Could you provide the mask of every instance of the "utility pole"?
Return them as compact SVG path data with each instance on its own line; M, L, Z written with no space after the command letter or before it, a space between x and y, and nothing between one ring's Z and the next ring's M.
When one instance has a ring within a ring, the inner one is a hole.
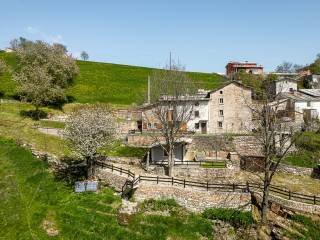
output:
M148 75L148 104L150 104L150 75Z
M170 50L169 59L169 68L171 71L172 65L171 60L172 62L171 57L171 52Z

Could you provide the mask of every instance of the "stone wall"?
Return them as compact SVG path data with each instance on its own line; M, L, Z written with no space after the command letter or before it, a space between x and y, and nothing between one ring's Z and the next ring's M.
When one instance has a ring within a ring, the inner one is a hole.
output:
M288 173L296 175L311 175L313 170L312 168L308 168L293 166L288 165L284 164L279 164L277 171Z
M106 157L104 156L100 156L99 155L98 160L101 161L108 163L115 163L122 164L133 165L140 166L142 160L138 158L134 157L114 157L110 156Z
M180 187L164 185L158 185L150 183L146 183L142 182L136 190L134 194L135 201L141 202L145 200L152 199L160 200L161 199L173 199L180 205L193 212L200 212L207 208L240 208L246 211L251 211L251 196L249 193L231 192L204 191L192 189L184 189Z
M173 170L173 177L183 179L196 179L199 181L209 182L213 182L217 180L217 178L231 178L240 170L236 168L235 169L223 168L203 168L199 166L175 166Z
M96 176L101 182L101 183L111 187L115 189L115 191L121 191L122 189L122 187L125 183L127 179L127 176L125 175L118 175L121 173L114 174L116 173L112 173L107 169L103 169L100 168L96 169Z
M269 201L271 205L271 206L275 203L279 205L280 205L279 208L283 208L294 211L305 213L318 214L319 216L320 212L320 205L306 204L307 203L298 202L282 198L282 197L277 196L273 195L269 195ZM255 198L258 199L259 202L261 202L261 198L258 194L254 194Z
M152 136L145 134L129 134L127 137L127 142L129 145L136 146L148 146L152 144L155 140Z

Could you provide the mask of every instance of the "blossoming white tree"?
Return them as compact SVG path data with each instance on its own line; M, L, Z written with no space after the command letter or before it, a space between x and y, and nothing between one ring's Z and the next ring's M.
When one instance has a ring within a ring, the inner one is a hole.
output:
M75 109L72 113L67 119L65 128L64 135L70 142L76 154L86 160L87 170L87 178L92 178L95 173L94 159L98 152L99 148L106 146L111 145L117 136L116 126L116 122L109 108L105 106L101 105L85 105Z

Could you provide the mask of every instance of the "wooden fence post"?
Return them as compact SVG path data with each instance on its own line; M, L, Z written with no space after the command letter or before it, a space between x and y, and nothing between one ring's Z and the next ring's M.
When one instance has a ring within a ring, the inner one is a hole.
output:
M291 198L291 191L289 189L289 201Z
M122 166L120 169L120 175L122 175Z
M113 164L111 165L112 167L112 169L111 167L113 173Z
M234 183L232 184L233 190L234 192L235 190L235 184Z
M184 189L185 187L185 178L184 180Z
M207 182L207 191L209 191L209 182Z
M246 185L246 191L249 192L250 190L249 182L247 180Z
M157 176L157 185L159 181L159 176Z
M316 204L316 197L315 194L313 198L314 198L313 201L314 199L314 204Z
M174 182L174 178L172 176L172 186Z

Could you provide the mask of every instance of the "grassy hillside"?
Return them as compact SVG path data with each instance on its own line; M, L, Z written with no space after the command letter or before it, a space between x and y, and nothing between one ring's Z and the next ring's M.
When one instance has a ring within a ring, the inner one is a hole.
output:
M1 239L114 239L140 239L145 240L158 239L162 240L169 239L187 239L191 240L212 238L213 230L211 222L200 215L190 214L179 208L179 212L165 216L140 212L132 218L128 226L121 226L117 220L117 215L121 202L120 197L114 195L113 191L107 188L103 188L97 193L91 193L75 194L72 189L56 179L45 163L32 156L31 152L19 147L12 141L0 138L0 201L1 205L0 212L0 233Z
M75 80L75 84L68 90L67 94L73 97L76 102L85 103L105 102L120 105L124 105L139 104L143 102L146 96L147 82L147 76L152 72L153 68L140 67L116 64L92 62L76 61L80 69L80 75ZM224 80L220 75L215 74L188 72L190 77L199 84L199 88L213 89L221 85ZM15 92L15 85L11 78L11 74L7 73L2 77L0 77L0 92L3 92L6 97L12 97ZM14 69L16 65L16 59L14 54L0 52L0 59L4 59L11 68Z

